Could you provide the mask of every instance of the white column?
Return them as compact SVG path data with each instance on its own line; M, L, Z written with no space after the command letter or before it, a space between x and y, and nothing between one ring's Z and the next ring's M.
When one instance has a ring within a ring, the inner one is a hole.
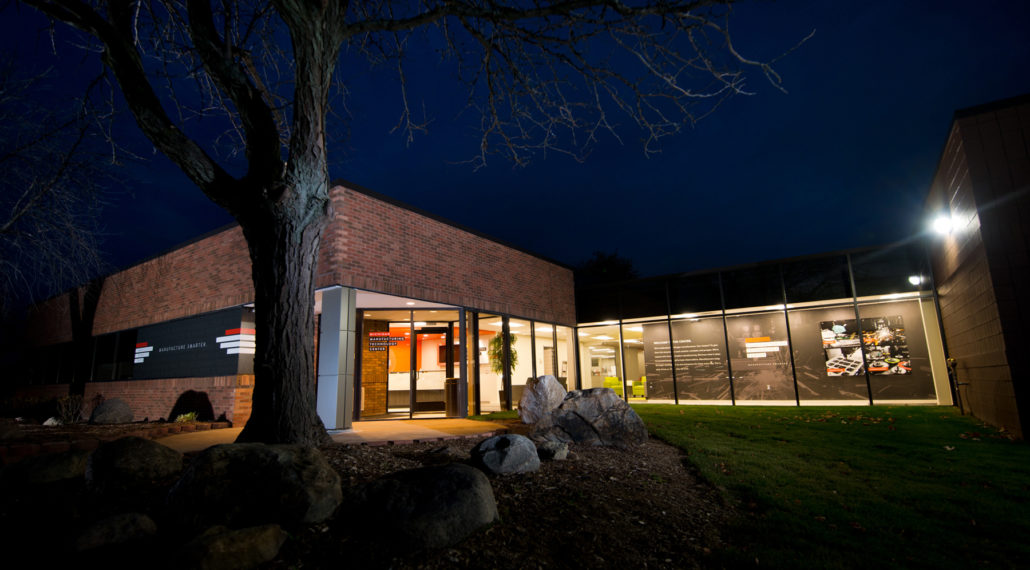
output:
M356 309L356 290L337 286L322 291L322 310L319 331L319 347L317 401L317 413L327 429L350 429L353 411L355 327Z

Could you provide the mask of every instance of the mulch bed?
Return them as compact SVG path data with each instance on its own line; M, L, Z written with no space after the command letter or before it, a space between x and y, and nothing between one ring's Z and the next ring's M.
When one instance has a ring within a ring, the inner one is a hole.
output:
M387 536L379 544L352 538L351 523L343 509L329 522L293 532L269 568L312 568L345 566L361 568L582 568L689 568L706 567L711 553L722 546L721 530L734 514L716 489L701 479L679 449L653 439L630 450L572 445L569 460L544 462L538 472L490 478L501 521L478 532L453 548L397 556ZM467 456L478 439L385 446L331 445L321 449L342 478L344 487L360 484L395 471L417 467L441 457L440 447L450 447L449 455ZM116 429L96 430L99 426L65 426L67 438L110 439L140 430L139 424L130 424L122 434ZM49 431L27 430L23 437L40 445L41 433L55 435L63 428L41 428ZM509 431L525 432L526 427L516 421L508 423Z
M229 422L138 422L125 424L99 425L80 423L49 427L30 422L17 422L12 419L0 419L0 465L15 462L25 457L74 449L91 450L96 448L101 442L114 440L122 437L133 436L149 439L155 439L179 433L226 428L230 427Z

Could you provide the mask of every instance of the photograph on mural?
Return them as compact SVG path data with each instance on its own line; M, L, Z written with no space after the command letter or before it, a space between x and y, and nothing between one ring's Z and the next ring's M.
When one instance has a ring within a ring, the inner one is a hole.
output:
M732 362L735 395L738 400L792 400L796 398L784 315L777 313L727 317L727 326L733 350Z
M857 321L853 319L846 319L820 322L822 345L825 355L825 366L827 376L858 376L864 374L864 364L861 350L861 337Z
M865 357L869 373L879 375L891 375L910 374L912 369L907 340L902 316L898 315L887 317L863 318L861 322L862 328L862 342L866 352Z

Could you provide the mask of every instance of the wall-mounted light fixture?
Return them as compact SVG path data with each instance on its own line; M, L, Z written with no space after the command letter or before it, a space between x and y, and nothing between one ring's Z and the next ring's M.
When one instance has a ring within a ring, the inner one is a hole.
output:
M956 223L953 217L949 214L940 214L932 221L932 227L935 232L941 235L950 235L956 228Z

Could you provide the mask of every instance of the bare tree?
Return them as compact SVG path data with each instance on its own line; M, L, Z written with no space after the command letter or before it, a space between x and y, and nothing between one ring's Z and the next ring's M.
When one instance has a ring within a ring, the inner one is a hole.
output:
M93 129L90 113L74 99L67 111L55 110L37 100L37 87L50 79L46 72L25 78L19 77L11 63L0 68L0 167L4 174L0 181L0 314L95 277L102 267L97 248L97 216L101 195L101 182L106 179L106 166L90 151L88 138Z
M481 135L475 161L479 165L494 153L521 164L538 152L557 151L583 156L604 132L617 138L626 133L622 120L641 133L645 149L715 109L726 97L745 92L745 79L754 72L779 87L779 78L768 64L747 59L734 48L727 26L731 2L653 0L626 2L615 0L429 0L393 1L273 0L267 3L200 0L22 1L81 31L101 55L143 133L217 203L237 219L248 242L256 294L257 353L253 413L239 440L315 443L327 438L314 406L312 363L314 274L321 233L330 216L326 137L330 92L337 71L344 84L371 65L395 66L401 94L399 129L409 137L426 127L415 116L405 74L406 57L417 50L437 50L468 87L468 107L479 114ZM202 108L223 111L230 121L229 136L236 136L243 164L215 155L213 141L191 137L184 119L201 110L182 101L203 101Z

